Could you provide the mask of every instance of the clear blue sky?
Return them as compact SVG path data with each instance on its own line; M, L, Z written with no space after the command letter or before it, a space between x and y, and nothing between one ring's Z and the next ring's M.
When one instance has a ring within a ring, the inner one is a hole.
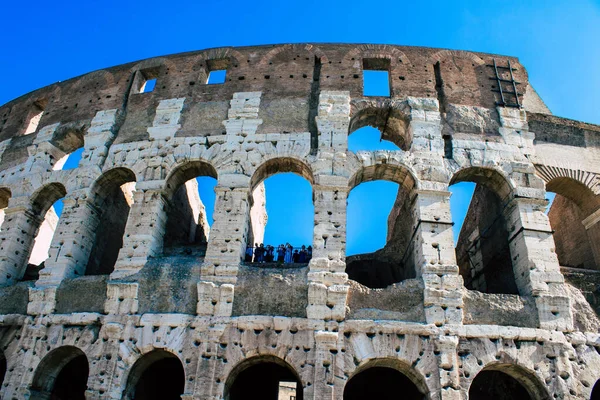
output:
M518 56L528 70L531 82L554 114L600 125L600 107L596 98L600 90L600 1L497 1L425 2L381 1L377 2L343 1L309 1L297 2L263 1L162 2L156 1L70 1L50 2L33 0L28 2L5 2L0 27L3 48L0 54L0 104L43 86L95 70L149 57L213 47L295 42L367 42L463 49ZM377 209L382 211L369 219L379 227L361 237L364 229L352 227L354 201L362 196L353 193L362 189L361 185L350 194L349 209L348 243L358 243L369 251L375 250L385 236L385 206L389 200L380 194ZM276 222L277 210L269 210L273 216L270 222L289 234L299 226L297 221ZM267 185L268 200L281 190L281 185L269 181ZM359 206L360 212L373 209L374 196L367 196L371 205ZM300 215L300 221L311 220L313 215ZM310 233L306 239L295 239L300 242L310 242ZM394 188L386 191L393 199ZM297 189L298 199L306 197Z

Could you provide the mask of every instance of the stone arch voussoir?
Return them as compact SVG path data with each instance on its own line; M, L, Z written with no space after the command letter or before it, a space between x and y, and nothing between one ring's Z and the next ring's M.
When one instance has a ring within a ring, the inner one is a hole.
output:
M342 63L346 65L352 62L354 57L354 61L360 60L364 58L388 58L390 61L390 66L392 69L400 63L408 67L412 65L407 56L400 50L394 46L389 45L367 44L363 44L355 47L345 54Z

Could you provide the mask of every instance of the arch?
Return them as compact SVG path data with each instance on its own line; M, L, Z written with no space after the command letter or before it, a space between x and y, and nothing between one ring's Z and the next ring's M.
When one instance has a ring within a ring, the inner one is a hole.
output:
M123 245L123 237L127 221L133 200L133 193L135 182L135 175L130 169L120 167L111 169L103 173L93 184L91 190L91 201L96 211L91 217L86 226L90 229L89 234L94 240L87 262L85 270L85 275L104 275L112 272L120 250Z
M0 388L2 387L5 377L7 370L7 361L5 356L3 352L0 352Z
M342 62L345 66L352 62L352 59L367 58L388 58L390 61L390 67L393 68L399 63L400 63L406 66L411 66L411 63L407 56L401 50L394 46L389 45L369 44L365 44L356 46L345 54Z
M44 185L33 194L31 202L31 210L35 216L43 217L45 214L54 203L60 199L66 196L67 192L63 184L61 183L55 182Z
M218 179L218 174L214 166L207 162L199 160L193 161L188 160L178 165L171 170L165 182L165 195L167 199L171 199L177 190L186 182L197 177L206 176Z
M84 400L89 371L89 366L87 358L84 352L78 348L71 346L64 346L53 350L46 355L41 361L35 371L31 387L31 400L50 400L56 398L61 399L80 400Z
M362 183L378 180L390 181L398 184L404 189L409 192L414 189L418 189L418 180L413 171L406 166L392 159L387 159L385 163L380 163L364 166L358 169L350 178L348 184L349 189L351 190Z
M360 366L354 371L346 382L344 389L343 400L355 400L367 398L388 399L396 399L402 393L402 399L417 400L425 399L429 390L428 390L424 377L417 371L408 364L397 359L385 358L373 359Z
M366 126L374 127L380 131L382 139L392 142L405 151L410 148L412 141L412 136L408 128L409 124L409 117L405 111L405 104L396 100L390 99L365 99L351 101L350 121L348 135L350 135L355 131Z
M461 182L473 182L484 186L491 190L498 195L504 205L508 203L512 198L514 188L509 179L504 172L493 168L485 167L466 167L455 172L450 181L449 185Z
M471 52L458 50L441 50L431 55L431 59L435 61L442 61L449 58L456 57L465 58L470 60L474 63L480 65L485 64L485 61L475 54Z
M68 155L80 148L84 147L84 135L87 128L86 124L76 123L60 124L54 132L51 142L62 151L66 154L63 158L68 157ZM63 167L61 166L57 168L55 164L54 169L59 169ZM56 160L56 164L60 164L60 160Z
M8 205L9 200L12 195L12 194L9 188L4 187L0 187L0 209L5 209Z
M463 277L467 289L476 290L487 293L515 294L519 293L514 271L506 215L506 206L512 198L513 192L510 182L500 171L491 168L475 167L469 167L457 171L450 180L450 185L461 182L472 182L476 184L469 206L461 227L455 251L460 273ZM452 219L459 217L455 215Z
M309 53L321 60L321 63L325 63L328 62L328 59L324 52L317 46L310 44L287 44L283 45L278 45L268 52L262 56L258 63L259 66L265 66L278 55L286 51L298 52L300 51Z
M598 380L597 380L592 389L590 400L600 400L600 379Z
M224 397L225 400L237 400L247 398L278 398L277 394L281 391L285 392L292 391L293 385L281 385L280 382L290 382L295 383L295 392L296 400L303 400L303 384L301 378L293 367L281 358L269 355L262 355L246 359L238 363L231 371L226 379Z
M250 180L250 190L253 191L257 186L259 184L269 177L278 173L292 172L308 180L311 185L314 185L314 177L310 165L299 159L291 157L275 157L266 161L257 167Z
M123 399L148 400L179 400L184 392L185 382L185 371L181 360L173 353L163 350L154 350L141 356L132 367L128 375L126 387L123 393Z
M544 400L550 397L543 382L539 380L535 373L521 366L514 364L499 363L488 365L478 372L471 382L469 389L469 400L486 400L491 398L498 399L531 400Z
M600 210L600 196L596 195L589 187L579 180L570 177L560 176L553 178L546 183L546 190L557 194L548 213L548 218L553 231L553 236L555 240L555 251L561 266L588 269L597 269L600 265L600 226L597 222L597 215Z

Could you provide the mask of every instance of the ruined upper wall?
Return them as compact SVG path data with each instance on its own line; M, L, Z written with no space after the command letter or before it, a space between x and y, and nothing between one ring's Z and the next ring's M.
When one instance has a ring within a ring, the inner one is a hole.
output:
M149 59L97 71L34 91L0 107L0 141L22 135L33 110L43 107L44 113L39 125L88 123L99 110L122 109L127 116L115 142L120 143L147 139L146 127L151 126L153 114L160 99L187 98L177 136L221 135L224 130L221 122L226 118L229 100L235 92L261 91L263 95L259 117L264 121L260 129L263 133L278 132L305 132L311 130L310 114L320 90L348 90L353 99L361 100L363 67L389 70L391 99L403 99L409 96L439 98L442 111L451 103L494 109L499 96L495 92L494 70L489 65L495 60L500 65L512 64L516 80L522 83L519 88L533 111L543 111L545 107L528 83L527 73L515 58L488 54L417 47L377 45L287 44L241 48L219 48ZM227 83L220 85L206 85L208 71L227 68ZM144 78L157 78L156 88L152 93L137 94ZM12 146L27 147L20 141Z

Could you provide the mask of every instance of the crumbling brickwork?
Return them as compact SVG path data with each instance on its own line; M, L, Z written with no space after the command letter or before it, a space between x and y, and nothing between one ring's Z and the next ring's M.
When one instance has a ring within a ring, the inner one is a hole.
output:
M598 244L600 213L600 127L553 116L529 84L526 71L516 58L488 54L402 46L294 44L240 48L220 48L150 59L97 71L37 90L0 107L0 207L4 216L0 232L0 370L2 399L155 399L237 399L261 389L264 396L303 399L347 399L403 393L412 398L447 400L487 398L589 399L600 376L600 323L597 316ZM264 179L280 172L293 172L307 179L313 187L314 217L313 256L307 267L266 269L242 262L247 243L264 235ZM390 221L389 243L382 251L346 263L346 203L351 188L375 179L397 182L400 191ZM34 242L47 211L58 198L65 204L42 269L34 280L24 280ZM455 249L448 186L465 180L479 186ZM367 124L401 147L400 151L348 152L348 135ZM492 66L509 64L518 84L520 108L501 104ZM195 177L216 178L214 221L209 233L203 204L193 194ZM391 96L363 96L363 69L387 70ZM82 146L84 153L77 169L60 170L60 160ZM548 218L546 191L556 192L561 198ZM211 71L227 70L224 84L207 84ZM146 82L155 79L155 89L145 92Z

